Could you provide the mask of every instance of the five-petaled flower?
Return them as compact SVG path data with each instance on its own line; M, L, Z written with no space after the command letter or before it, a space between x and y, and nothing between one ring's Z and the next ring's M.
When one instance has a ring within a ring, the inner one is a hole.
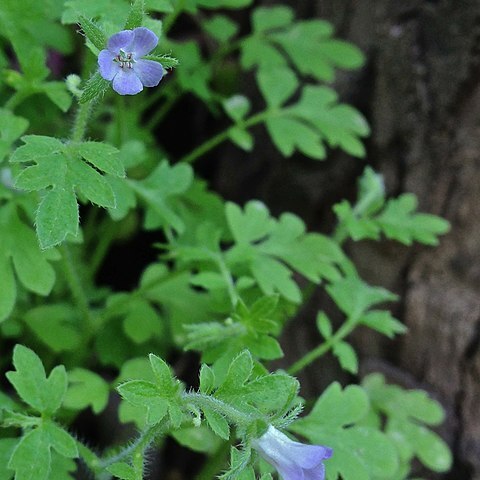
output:
M322 462L332 456L332 449L330 448L318 445L308 445L293 441L274 427L269 425L268 430L259 438L253 442L253 446L265 460L274 466L284 480L324 480L325 474L325 468Z
M98 63L101 76L106 80L113 81L112 85L114 90L121 95L134 95L142 91L144 87L154 87L158 85L164 74L164 70L161 64L155 61L140 58L153 50L158 43L158 37L150 30L144 27L140 27L133 30L123 30L110 37L107 43L107 49L102 50L98 56Z

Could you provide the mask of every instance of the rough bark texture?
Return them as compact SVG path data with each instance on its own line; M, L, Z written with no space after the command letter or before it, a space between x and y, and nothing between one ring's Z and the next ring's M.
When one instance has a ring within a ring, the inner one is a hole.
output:
M422 386L443 403L448 415L443 434L452 447L456 456L454 471L443 478L480 480L480 169L480 0L290 0L301 17L319 16L334 22L339 35L354 42L366 52L369 61L362 72L340 76L336 87L369 118L373 132L368 147L368 162L384 174L389 193L413 192L418 195L421 210L445 216L453 228L436 249L424 248L407 249L391 243L383 244L361 243L350 248L364 278L376 284L382 283L403 296L397 313L411 330L393 349L376 336L361 334L356 339L363 356L385 358L401 372L397 380L409 386ZM352 180L364 166L335 152L326 166L302 161L279 162L269 170L270 158L266 146L247 174L235 177L237 188L227 185L230 196L240 200L245 186L279 210L295 210L304 215L313 227L326 219L332 202L346 194L345 175ZM292 332L290 349L296 350L295 345L315 342L302 332ZM256 186L248 180L262 175L265 180ZM233 178L223 171L223 178Z

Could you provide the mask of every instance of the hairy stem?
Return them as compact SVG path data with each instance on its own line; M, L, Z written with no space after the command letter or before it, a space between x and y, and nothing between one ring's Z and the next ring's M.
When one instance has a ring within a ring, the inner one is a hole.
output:
M235 425L245 425L252 422L253 418L249 415L243 413L232 406L223 402L220 400L211 396L195 392L186 392L181 396L188 402L200 408L205 407L210 408L221 413L232 421Z
M75 266L70 249L68 244L65 243L59 246L62 256L62 264L68 286L72 294L72 296L84 320L84 329L88 338L94 325L94 321L90 310L88 298L82 283L81 278Z
M71 137L72 142L78 143L82 141L85 135L87 127L88 120L91 110L91 103L86 103L84 104L79 104L77 108L74 124Z

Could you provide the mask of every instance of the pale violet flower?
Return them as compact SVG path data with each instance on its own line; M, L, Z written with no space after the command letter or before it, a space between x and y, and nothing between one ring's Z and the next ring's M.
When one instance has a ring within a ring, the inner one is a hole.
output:
M274 427L269 425L268 430L259 438L253 442L253 446L266 461L273 465L281 476L283 480L324 480L325 474L325 468L322 462L332 456L332 449L330 448L318 445L308 445L293 441Z
M144 27L140 27L133 30L123 30L110 37L107 43L107 49L102 50L98 56L99 71L103 78L112 82L113 89L121 95L134 95L142 91L144 87L154 87L158 85L164 74L164 69L160 63L142 58L154 49L158 43L158 37L150 30Z

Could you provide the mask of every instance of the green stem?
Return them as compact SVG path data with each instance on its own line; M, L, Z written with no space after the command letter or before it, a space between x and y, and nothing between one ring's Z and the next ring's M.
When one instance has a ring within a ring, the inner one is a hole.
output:
M118 227L117 223L115 223L107 219L105 228L101 229L101 234L93 252L93 255L89 267L89 272L90 278L93 278L96 274L99 268L102 264L108 252L111 245L115 239L117 233Z
M78 451L80 456L85 464L89 469L93 471L97 471L100 467L101 459L90 449L78 440L76 440L77 446Z
M77 143L82 141L85 135L89 116L91 108L91 103L87 103L83 104L79 104L77 110L73 128L71 138L72 142Z
M349 317L346 321L337 331L334 335L306 354L287 369L288 374L295 375L309 365L329 351L335 344L342 340L352 332L357 325L357 317Z
M215 410L231 420L233 424L244 426L250 423L255 419L218 399L204 394L193 392L185 392L182 396L184 400L200 408L205 407Z
M124 449L118 454L100 461L99 468L104 469L113 464L132 456L132 463L138 462L138 458L140 458L142 462L142 469L143 467L143 453L157 435L161 434L165 427L163 422L146 430L130 445Z
M94 321L90 310L88 298L84 289L80 276L75 267L70 248L66 242L58 247L62 255L62 262L65 275L67 282L78 309L82 315L84 320L84 328L88 338L94 325Z
M229 296L233 307L237 305L239 297L236 291L234 282L231 274L227 267L223 258L223 256L220 252L219 254L214 256L214 260L217 264L221 274L226 283L228 291Z
M236 128L247 129L266 120L266 119L275 115L281 115L282 111L275 112L271 110L265 110L252 116L246 120L239 122L216 135L196 148L190 153L180 159L180 162L191 163L195 162L199 158L229 138L229 136L231 129Z

